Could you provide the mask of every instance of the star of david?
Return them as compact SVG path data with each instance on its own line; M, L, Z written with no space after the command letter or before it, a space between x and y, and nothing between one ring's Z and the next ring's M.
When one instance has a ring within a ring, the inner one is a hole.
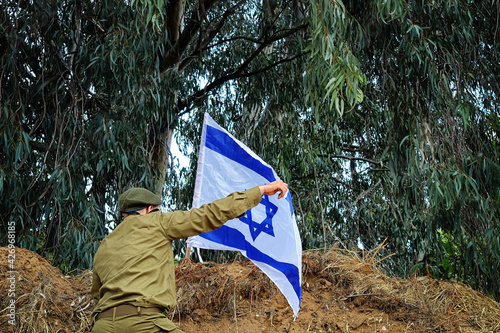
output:
M273 217L274 217L278 210L278 207L272 203L267 195L263 195L260 204L264 205L266 209L266 218L260 223L255 222L252 218L252 213L249 209L244 216L240 218L242 222L249 225L250 233L254 241L255 241L258 236L263 232L269 235L274 237L274 232L272 222Z

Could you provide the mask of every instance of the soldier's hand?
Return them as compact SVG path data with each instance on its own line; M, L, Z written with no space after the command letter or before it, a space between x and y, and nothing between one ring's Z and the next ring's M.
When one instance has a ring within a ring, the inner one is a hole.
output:
M273 195L279 192L278 199L280 199L285 196L286 192L287 192L288 186L287 184L280 180L276 180L276 181L263 185L259 186L261 193L261 194L272 195Z

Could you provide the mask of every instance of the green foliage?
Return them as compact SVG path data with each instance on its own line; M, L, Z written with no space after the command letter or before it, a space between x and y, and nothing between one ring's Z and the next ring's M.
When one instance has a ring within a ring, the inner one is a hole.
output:
M351 172L337 178L348 191L331 199L340 214L333 226L336 235L371 248L388 238L387 252L396 254L386 263L387 268L399 275L411 274L418 267L429 267L432 274L442 278L458 278L499 298L500 292L498 262L497 258L499 231L499 158L497 145L499 134L499 82L498 49L495 45L496 1L443 1L421 2L389 1L315 1L311 20L313 29L311 83L307 95L317 103L313 107L323 113L317 122L327 128L326 122L334 122L340 139L338 151L348 153L340 156L349 160L343 167ZM351 104L350 113L346 114L343 108L333 108L342 118L336 118L324 110L332 110L331 104L350 96L352 101L358 101L347 83L335 93L331 92L329 82L341 81L347 72L363 91L364 100ZM318 59L334 59L338 53L353 66L339 75L336 63L318 66ZM348 206L340 203L347 200L354 203ZM314 37L325 40L315 44ZM330 104L322 104L329 98Z
M52 255L54 263L68 269L90 267L100 239L106 234L108 222L115 219L115 202L117 195L129 186L137 184L153 189L160 170L154 168L153 147L160 138L159 133L175 123L171 110L173 94L170 89L174 85L168 73L162 74L157 69L153 55L159 50L158 41L150 41L147 29L133 10L121 3L102 3L73 1L20 3L7 1L2 6L2 35L10 49L1 55L2 80L1 115L2 130L1 171L1 222L15 221L18 245L35 250L46 256ZM5 240L3 230L0 237Z
M499 86L497 1L440 0L415 2L398 0L354 1L327 0L301 1L136 1L128 2L60 1L18 2L6 0L2 3L0 37L1 95L0 104L0 186L2 223L16 220L18 244L52 256L55 263L68 269L89 267L98 244L116 219L116 198L126 187L137 185L164 192L168 209L190 208L202 116L205 111L273 166L290 185L304 248L327 247L340 240L348 246L371 249L387 239L386 253L396 254L384 262L386 269L402 277L428 270L434 277L458 279L499 298L500 226ZM173 130L182 151L191 154L191 166L182 169L166 150ZM175 243L175 254L183 258L184 242ZM203 253L213 260L231 255Z
M361 42L363 34L362 25L352 18L341 1L325 1L321 2L313 2L311 8L311 25L313 29L311 36L311 43L307 46L310 51L310 64L311 68L306 76L306 82L308 101L312 106L316 116L315 121L320 123L321 115L321 109L334 110L341 116L346 112L350 111L359 103L363 102L363 95L362 86L366 84L366 78L362 71L358 60L354 53L355 49L353 46ZM325 89L316 89L320 87Z
M93 255L100 241L119 218L116 209L116 197L129 186L142 186L160 192L166 179L168 193L174 195L166 203L169 208L183 208L180 197L185 199L189 191L179 192L184 172L176 179L175 160L167 155L171 134L179 122L198 122L203 107L224 109L223 103L236 109L230 99L222 102L234 90L239 101L258 97L243 95L249 81L254 86L262 83L271 90L277 91L276 78L282 67L304 56L303 50L292 44L300 39L306 27L299 18L301 10L290 3L285 8L263 7L259 1L227 3L222 1L187 2L183 1L56 1L20 2L2 1L0 34L1 98L1 156L0 189L3 200L0 207L2 223L16 221L18 244L53 258L54 263L66 269L90 267ZM182 140L192 140L188 130ZM5 231L0 231L0 239L6 240ZM273 75L263 79L261 75L267 72ZM176 251L183 252L176 244Z

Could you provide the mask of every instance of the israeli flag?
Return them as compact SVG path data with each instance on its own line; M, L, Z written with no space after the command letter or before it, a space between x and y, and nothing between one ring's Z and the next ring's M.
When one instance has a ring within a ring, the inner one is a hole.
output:
M296 317L299 310L302 292L301 279L302 250L300 237L296 223L290 191L287 192L286 197L278 200L278 194L271 196L264 195L259 205L247 211L243 217L229 221L217 230L189 238L187 246L209 249L239 251L261 269L277 285L288 301ZM279 179L274 170L243 144L216 123L209 115L205 112L193 203L194 208L224 197L235 191L241 191Z

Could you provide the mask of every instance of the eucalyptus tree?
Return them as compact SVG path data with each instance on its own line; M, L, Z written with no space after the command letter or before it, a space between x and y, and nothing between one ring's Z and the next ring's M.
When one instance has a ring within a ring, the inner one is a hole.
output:
M435 277L461 279L499 297L500 228L499 105L499 2L487 0L385 1L298 0L282 1L180 1L2 1L0 14L1 118L0 182L2 223L15 220L19 244L55 257L55 263L69 268L90 266L92 254L114 217L116 196L128 186L138 185L173 194L175 207L189 206L202 115L205 111L275 167L279 174L290 183L304 247L328 247L337 241L370 249L386 240L386 254L395 254L384 262L387 269L402 276L427 267ZM167 151L175 129L181 149L193 148L187 184L176 182L171 169L174 161Z
M390 257L382 263L388 271L398 275L427 274L440 278L458 279L499 298L500 264L500 159L498 145L500 133L499 83L499 19L500 1L346 1L316 0L309 3L307 14L310 29L307 33L308 62L304 68L290 71L303 78L303 86L297 87L280 82L280 96L269 96L250 82L243 97L233 96L230 104L221 111L220 120L269 162L290 182L304 247L328 247L339 241L350 247L372 249L385 242L383 253ZM261 103L248 102L244 99L253 94L263 97ZM283 67L265 74L278 78ZM302 66L297 61L285 66ZM290 77L292 83L299 78Z
M283 177L290 182L304 247L330 246L340 240L347 246L371 249L386 241L384 253L391 256L383 263L388 270L401 276L413 274L430 274L436 277L460 279L499 298L500 229L499 214L500 201L499 118L499 1L364 1L310 0L306 14L310 28L307 32L308 63L292 62L264 74L277 79L285 75L280 71L287 67L300 66L290 72L302 77L303 86L288 85L301 80L293 75L279 84L278 96L266 95L270 88L263 82L257 86L250 80L243 96L236 94L223 101L231 103L222 109L219 120L277 168ZM261 104L246 98L260 95ZM191 127L199 123L189 123L186 128L197 137Z
M436 277L460 279L500 298L500 153L498 145L500 134L500 58L499 1L378 1L317 1L311 3L311 74L306 77L307 90L319 133L336 138L336 151L314 155L324 165L330 163L321 154L332 161L344 160L343 167L330 184L341 183L340 190L325 192L325 217L335 235L370 249L387 239L387 254L394 254L386 263L387 268L401 275L413 274L417 268ZM331 170L324 169L331 178ZM325 150L320 143L316 148Z
M294 74L290 63L304 61L306 53L302 47L307 27L303 21L305 6L301 1L218 1L214 0L126 1L61 0L57 1L20 1L2 0L0 12L1 151L0 191L1 195L0 212L2 224L12 221L16 222L17 245L39 251L64 269L89 267L99 241L118 218L116 211L116 198L126 187L140 185L161 193L178 187L168 181L173 159L169 152L173 130L183 122L197 122L204 110L223 111L231 102L226 97L234 95L256 105L262 103L261 96L245 91L247 84L265 87L265 96L277 96L280 83ZM264 73L281 71L285 76L273 81ZM0 235L3 244L7 239L6 228L1 228ZM164 189L165 179L169 185Z

